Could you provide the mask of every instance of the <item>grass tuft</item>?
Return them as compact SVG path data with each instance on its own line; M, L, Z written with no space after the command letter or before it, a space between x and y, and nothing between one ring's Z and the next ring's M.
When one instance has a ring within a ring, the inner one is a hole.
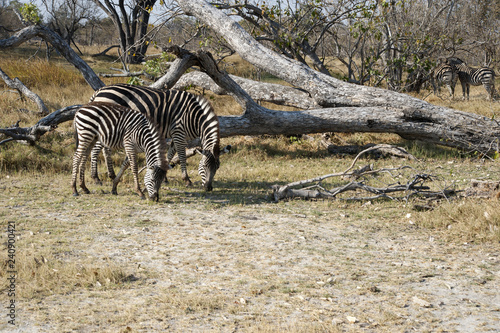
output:
M418 224L424 227L441 231L444 238L449 241L458 242L476 243L491 242L500 242L500 202L496 199L486 200L480 200L466 199L459 202L455 202L444 203L432 211L420 213L416 219Z

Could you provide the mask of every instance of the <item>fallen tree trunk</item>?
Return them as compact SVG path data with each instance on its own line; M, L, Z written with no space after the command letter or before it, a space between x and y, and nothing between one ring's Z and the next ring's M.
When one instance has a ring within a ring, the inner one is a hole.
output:
M278 111L265 108L257 104L246 91L231 78L227 73L220 71L209 53L199 52L195 55L183 51L181 56L187 56L204 70L216 84L235 98L245 111L241 116L227 116L219 117L221 137L226 137L238 135L287 134L299 134L333 132L359 132L396 133L406 139L419 140L441 145L486 153L499 150L500 127L497 122L482 116L450 109L437 107L441 112L436 112L432 105L408 96L407 104L403 106L389 106L381 105L357 107L352 106L296 111ZM377 93L389 96L396 93L386 90L376 89ZM402 99L407 95L397 94ZM424 105L432 106L429 111ZM290 89L286 91L293 94Z
M223 116L219 118L222 138L237 135L283 134L290 135L327 132L363 132L396 133L406 139L427 141L431 143L486 153L499 150L500 127L496 121L482 116L433 105L410 96L383 89L350 84L315 71L302 64L279 55L259 44L236 22L203 0L187 0L178 2L185 11L196 16L224 36L233 48L244 58L258 67L275 75L295 86L279 88L275 85L263 84L230 76L219 70L210 54L205 52L194 53L174 47L169 50L178 55L167 74L154 83L153 87L173 87L189 67L198 65L220 88L214 90L227 92L242 106L243 114L238 116ZM35 36L39 36L50 42L78 69L95 90L104 85L88 65L76 55L64 41L48 28L41 26L31 26L22 30L6 40L0 40L0 47L13 47ZM58 110L55 115L50 114L35 125L22 130L18 127L1 130L5 135L27 135L37 128L37 133L44 133L37 124L54 128L62 121L70 120ZM261 106L254 100L269 100L306 109L302 111L276 111ZM30 135L29 140L37 139L39 135Z
M224 38L229 45L243 58L257 67L278 77L294 86L306 90L318 105L326 109L289 112L283 112L266 109L259 106L239 87L232 89L235 84L229 77L212 77L213 71L206 71L217 84L232 94L244 110L244 114L237 117L221 117L221 131L224 136L240 134L298 134L330 131L339 132L385 132L396 133L407 139L418 139L438 144L486 153L498 149L500 134L500 127L496 121L477 115L433 105L413 97L392 91L371 87L350 84L313 70L298 62L278 54L259 43L234 20L203 0L185 0L177 2L183 10L209 26Z
M270 102L278 105L282 105L300 109L313 109L321 107L311 97L309 93L301 89L283 85L256 81L239 77L232 75L228 76L245 91L247 92L252 99L258 102ZM184 87L194 85L213 92L218 95L226 95L230 93L218 85L210 76L205 73L197 71L193 71L185 74L181 77L173 87L175 89L183 89Z

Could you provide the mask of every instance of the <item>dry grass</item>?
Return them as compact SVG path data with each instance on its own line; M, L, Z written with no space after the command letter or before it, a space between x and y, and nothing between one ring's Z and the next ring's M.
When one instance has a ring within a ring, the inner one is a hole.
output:
M419 214L418 219L419 225L428 228L440 230L447 240L455 242L500 242L500 205L497 198L489 200L466 200L444 203L435 210L431 212L423 213Z
M103 186L88 184L91 194L71 197L70 180L71 157L74 151L71 124L64 124L33 147L10 143L0 147L0 215L2 221L15 221L18 271L19 330L24 331L88 331L117 332L131 331L254 332L324 332L465 331L495 331L498 318L497 290L500 286L499 271L499 200L456 200L438 203L432 212L418 212L411 209L421 201L397 202L288 201L275 204L270 201L270 186L345 170L353 156L331 156L319 145L319 135L297 140L279 136L225 138L221 143L233 145L232 153L221 157L221 167L216 175L214 192L206 193L201 190L196 169L197 161L189 161L189 173L195 183L195 188L185 189L177 168L169 171L170 184L162 189L160 203L141 201L133 192L132 177L128 173L118 188L119 196L110 195L111 183L106 180ZM336 134L334 140L339 144L390 143L403 146L421 160L417 161L362 159L359 165L373 163L378 167L406 164L418 171L436 175L435 187L465 189L471 179L499 180L498 161L478 160L455 150L402 140L395 134ZM74 71L61 61L36 60L41 71L30 85L53 109L86 102L93 92ZM486 101L484 89L477 87L471 91L471 101L440 99L432 95L425 97L429 102L494 117L500 109L499 103ZM29 101L21 102L14 93L3 93L0 103L0 126L7 126L21 119L21 126L33 124L39 117L19 110L35 108ZM29 62L6 58L1 68L12 77L26 75L35 70ZM6 301L6 232L0 233L0 305ZM219 115L238 114L242 109L230 98L209 95ZM235 58L230 68L249 77L254 75L248 65ZM86 57L93 67L107 70L114 65L105 60ZM432 308L420 308L411 300L416 296L432 303ZM9 328L2 320L0 330ZM123 155L115 154L118 164ZM51 86L43 82L60 82ZM380 176L382 182L393 181Z

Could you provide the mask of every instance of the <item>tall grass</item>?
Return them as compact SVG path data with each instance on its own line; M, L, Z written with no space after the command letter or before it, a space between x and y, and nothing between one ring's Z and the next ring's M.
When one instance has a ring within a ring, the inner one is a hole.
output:
M45 60L45 59L36 58L31 60L5 59L2 62L2 68L4 72L12 78L15 77L19 78L25 85L33 89L40 89L48 86L59 87L65 87L69 85L85 85L86 83L83 77L77 71L67 68L55 62ZM4 85L3 81L1 81L0 85Z

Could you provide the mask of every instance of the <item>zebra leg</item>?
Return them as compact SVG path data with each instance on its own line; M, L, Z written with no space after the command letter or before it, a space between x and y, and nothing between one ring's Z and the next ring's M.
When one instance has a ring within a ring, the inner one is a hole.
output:
M169 147L167 155L167 162L169 165L171 169L174 165L170 164L171 162L171 161L175 155L176 151L175 146L173 142L172 140L169 144ZM168 180L166 175L164 182L166 184L168 184Z
M136 158L136 152L133 147L129 148L125 147L126 153L128 158L130 162L130 167L131 167L134 179L134 184L136 193L142 198L140 199L145 199L145 197L143 193L140 188L138 176L138 168Z
M99 179L98 172L98 155L102 149L108 171L108 175L112 181L116 176L113 168L113 164L111 156L111 149L105 147L98 141L91 152L91 177L97 185L102 185L102 181Z
M120 181L122 176L125 171L129 166L130 165L128 157L126 157L122 164L122 165L118 173L114 179L113 180L112 194L117 195L117 186Z
M91 177L97 185L102 185L102 181L99 179L98 172L98 165L97 160L98 162L98 156L103 147L101 143L97 142L91 152Z
M495 90L494 86L489 84L488 84L484 85L484 86L488 94L488 97L490 101L493 100L493 97Z
M73 156L72 175L72 184L73 196L79 196L76 184L77 175L79 170L81 158L81 154L77 146L77 149Z
M80 150L80 161L79 165L80 177L80 187L85 194L89 194L90 192L86 186L85 183L85 168L87 159L90 154L94 144L95 144L96 140L97 139L95 139L87 145L85 143L84 148L85 149Z
M86 186L85 181L85 167L88 155L83 155L85 156L82 156L80 164L80 187L85 194L89 194L90 192Z
M111 180L114 180L116 177L114 170L113 162L111 156L111 149L104 147L103 154L104 155L108 171L108 175Z
M453 98L454 94L454 86L453 88L451 84L448 84L447 87L450 94L450 98Z
M186 145L185 140L181 139L182 140L177 140L173 139L173 145L175 145L175 149L177 152L181 166L182 178L184 181L186 186L192 186L192 183L189 177L187 172L186 161Z

